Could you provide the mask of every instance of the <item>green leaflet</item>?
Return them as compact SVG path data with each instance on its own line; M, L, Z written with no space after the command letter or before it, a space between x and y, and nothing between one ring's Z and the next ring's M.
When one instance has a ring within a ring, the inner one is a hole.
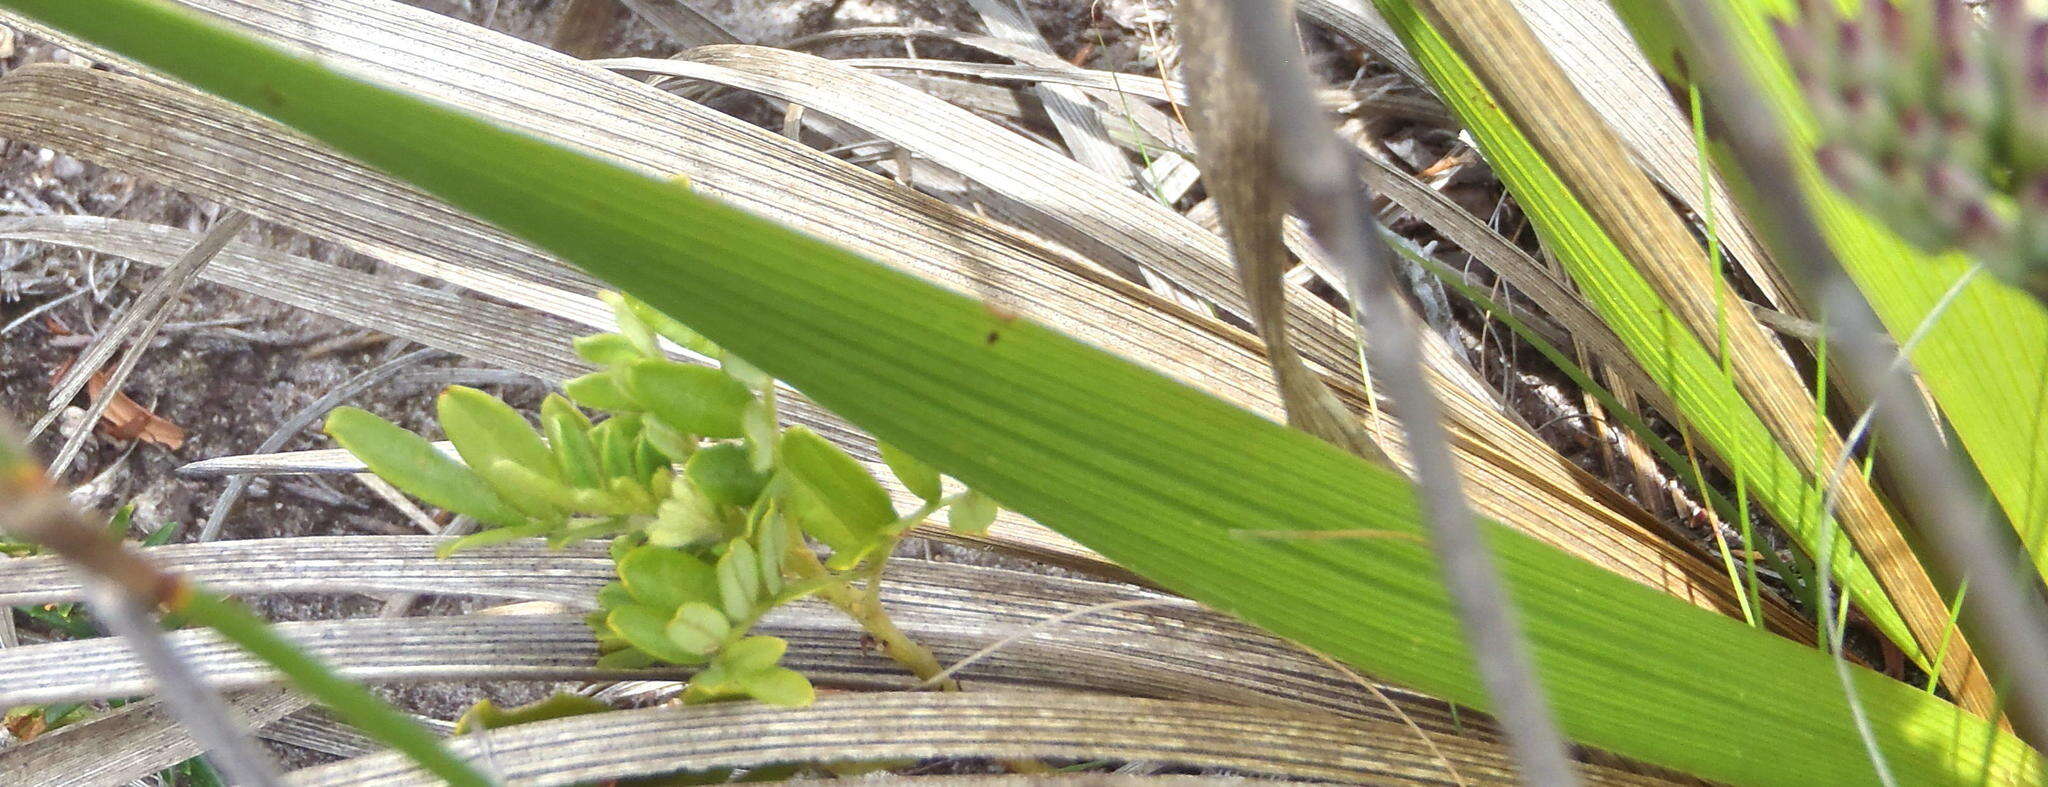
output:
M612 333L578 337L572 341L572 347L578 356L599 366L607 368L627 364L647 356L625 335Z
M769 481L768 477L754 470L745 447L730 442L706 446L694 453L685 465L684 473L712 502L745 508L753 504Z
M620 375L614 371L599 371L566 381L563 385L564 392L578 404L590 408L615 412L636 411L644 408L633 398L619 379Z
M619 636L635 648L663 660L679 664L703 663L706 659L705 655L684 648L673 641L668 634L668 623L672 614L651 606L634 604L612 609L606 619L608 626Z
M639 356L647 358L663 357L655 340L655 333L640 316L640 311L627 301L625 296L617 292L605 291L599 293L599 298L611 306L621 337Z
M488 699L480 701L463 714L458 720L452 735L459 736L479 730L495 729L529 723L613 710L612 706L604 702L587 696L566 692L557 692L542 700L508 709L500 708Z
M1340 451L1046 328L630 170L337 74L145 0L0 0L2 4L94 40L292 125L496 223L647 300L870 431L1153 580L1385 677L1462 703L1486 706L1430 555L1405 539L1241 539L1230 534L1247 528L1418 531L1415 501L1404 481ZM1657 593L1499 526L1485 530L1516 601L1560 723L1576 739L1710 778L1737 782L1801 784L1868 780L1871 772L1825 656ZM1993 781L2032 779L2038 758L2020 742L1913 688L1858 669L1854 675L1872 729L1904 783L1974 784L1984 762Z
M650 545L633 548L618 564L618 571L625 588L637 602L660 609L672 610L690 602L715 600L718 593L718 583L712 566L676 549Z
M624 368L623 372L632 396L644 405L650 414L680 431L716 439L741 437L743 432L741 417L746 406L753 401L753 395L744 385L718 369L684 364L663 360L644 360Z
M942 495L940 475L936 469L887 443L880 443L879 448L881 457L899 481L911 492L927 502L938 502Z
M806 427L791 427L784 432L780 441L782 503L805 531L835 550L827 566L837 569L849 568L875 546L882 530L898 519L888 495L859 462Z
M559 477L559 469L549 448L522 415L502 401L480 390L463 386L450 386L437 399L438 419L442 428L465 462L474 468L488 466L502 458L531 471L551 477Z
M372 470L402 490L434 506L470 516L483 523L507 527L524 525L529 519L506 503L479 474L441 453L427 440L371 413L352 407L339 407L329 413L324 430Z
M801 707L809 704L816 698L813 686L802 674L786 668L772 667L767 669L746 673L737 679L741 689L749 696L766 703L788 707Z
M565 481L573 487L584 489L597 488L602 481L602 466L590 437L592 422L564 397L551 393L544 400L541 407L541 417L544 433Z
M759 560L752 546L745 539L738 539L729 543L725 554L719 559L715 568L723 611L729 619L737 621L751 619L763 598L764 585L761 580Z
M995 500L977 491L971 490L966 493L950 508L948 523L951 528L962 533L977 535L984 533L994 521L998 513L998 506Z
M680 606L665 630L671 642L683 650L707 656L717 651L731 631L731 625L727 617L705 602L691 602Z

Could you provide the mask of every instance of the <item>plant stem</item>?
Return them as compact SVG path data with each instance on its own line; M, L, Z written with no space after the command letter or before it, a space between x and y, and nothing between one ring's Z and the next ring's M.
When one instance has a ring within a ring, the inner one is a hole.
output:
M922 680L927 680L939 674L943 668L929 650L913 640L894 624L878 602L843 582L827 584L817 592L819 596L843 611L875 639L889 656ZM817 579L830 577L831 573L811 550L798 529L792 527L786 568L801 579ZM946 680L937 686L941 691L959 691L957 681Z
M127 640L138 661L157 677L157 691L174 716L239 785L282 785L276 765L257 743L247 727L229 711L227 703L202 680L196 668L177 653L151 613L153 608L101 582L90 585L92 607L111 632Z
M944 669L931 651L912 639L893 622L879 603L879 588L882 560L887 553L875 560L866 591L858 590L843 582L828 583L816 593L856 621L891 658L912 672L916 677L941 691L957 692L962 690L957 680L942 677ZM831 574L812 551L797 528L791 527L788 557L785 562L786 569L803 579L829 578ZM1043 774L1052 772L1050 766L1036 760L1022 759L1002 759L1000 763L1017 774Z
M295 687L307 693L366 734L400 752L433 775L450 784L488 787L495 782L443 748L435 736L361 685L340 676L276 632L268 624L239 603L187 585L188 589L169 609L209 627L286 675Z

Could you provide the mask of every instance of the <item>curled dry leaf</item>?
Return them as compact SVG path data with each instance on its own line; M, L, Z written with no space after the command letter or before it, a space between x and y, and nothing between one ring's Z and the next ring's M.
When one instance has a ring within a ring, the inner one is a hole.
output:
M158 445L170 450L177 450L184 444L187 434L182 427L156 414L124 393L116 391L95 427L100 435L123 441L138 440ZM109 374L105 368L93 373L87 384L86 391L89 398L97 399L106 388ZM52 380L61 378L71 365L68 361L53 371Z

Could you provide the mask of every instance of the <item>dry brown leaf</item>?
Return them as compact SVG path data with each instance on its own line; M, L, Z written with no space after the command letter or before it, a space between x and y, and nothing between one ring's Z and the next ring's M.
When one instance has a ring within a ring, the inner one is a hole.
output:
M184 444L187 434L183 428L151 411L124 393L117 391L94 428L100 434L114 439L126 441L139 440L158 445L170 450L177 450ZM109 371L103 368L93 373L86 386L88 398L97 399L107 387ZM60 378L72 365L69 360L53 371L53 379Z

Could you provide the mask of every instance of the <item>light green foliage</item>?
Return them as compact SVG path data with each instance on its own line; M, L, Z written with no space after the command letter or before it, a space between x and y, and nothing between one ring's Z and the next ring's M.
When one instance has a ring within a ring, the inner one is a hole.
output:
M851 571L886 555L903 530L949 504L962 509L954 522L992 520L995 502L973 492L954 500L940 499L941 478L933 468L892 447L883 456L900 479L927 503L910 518L899 519L886 492L859 462L806 428L781 429L775 421L773 378L634 299L606 292L620 331L576 340L579 355L606 368L564 384L568 397L550 393L541 405L538 431L517 410L483 391L455 385L437 398L439 423L463 461L456 462L419 436L364 411L341 408L329 417L327 431L374 471L426 502L472 517L490 527L443 545L441 554L540 536L556 547L609 535L620 581L598 593L599 611L590 616L607 667L634 668L661 662L707 665L685 696L695 702L748 697L781 704L803 704L813 696L807 679L777 665L786 643L747 632L765 611L818 589L818 582L791 583L782 575L786 552L810 547L790 537L790 526L832 548L828 569ZM719 361L718 368L673 361L662 353L657 336ZM486 727L518 713L478 708ZM595 423L576 403L611 413Z
M736 438L742 436L741 415L754 396L746 386L718 369L677 363L665 360L645 359L625 367L625 378L632 395L665 423L684 433L713 438Z
M574 351L582 358L595 364L607 367L626 364L645 355L625 336L618 334L602 334L577 338L573 342Z
M939 473L935 469L887 443L882 443L878 446L881 457L899 481L912 493L929 502L939 502L942 492Z
M578 404L594 409L616 412L634 411L640 409L639 403L631 397L616 375L610 372L598 372L564 382L563 391Z
M708 446L689 457L684 469L689 482L704 492L705 496L716 503L741 507L750 506L758 499L769 479L753 469L745 446L726 443Z
M634 599L664 609L675 609L687 603L716 597L718 586L713 567L697 557L679 550L648 545L632 549L618 564L618 574L624 586Z
M485 524L514 527L526 524L526 517L507 505L483 478L465 466L445 456L424 438L364 410L343 406L332 411L326 420L325 431L371 470L400 489L435 506L466 514Z
M543 429L564 481L574 487L595 488L603 471L590 437L591 423L569 400L558 394L550 393L543 402L541 410Z
M994 500L979 492L971 491L962 496L953 506L950 514L949 523L954 530L964 533L977 535L984 533L994 521L998 512L998 508Z
M778 448L782 469L778 493L784 507L806 532L836 550L827 566L836 569L849 568L878 545L883 528L896 521L897 515L885 490L850 456L807 428L795 427L784 431Z

